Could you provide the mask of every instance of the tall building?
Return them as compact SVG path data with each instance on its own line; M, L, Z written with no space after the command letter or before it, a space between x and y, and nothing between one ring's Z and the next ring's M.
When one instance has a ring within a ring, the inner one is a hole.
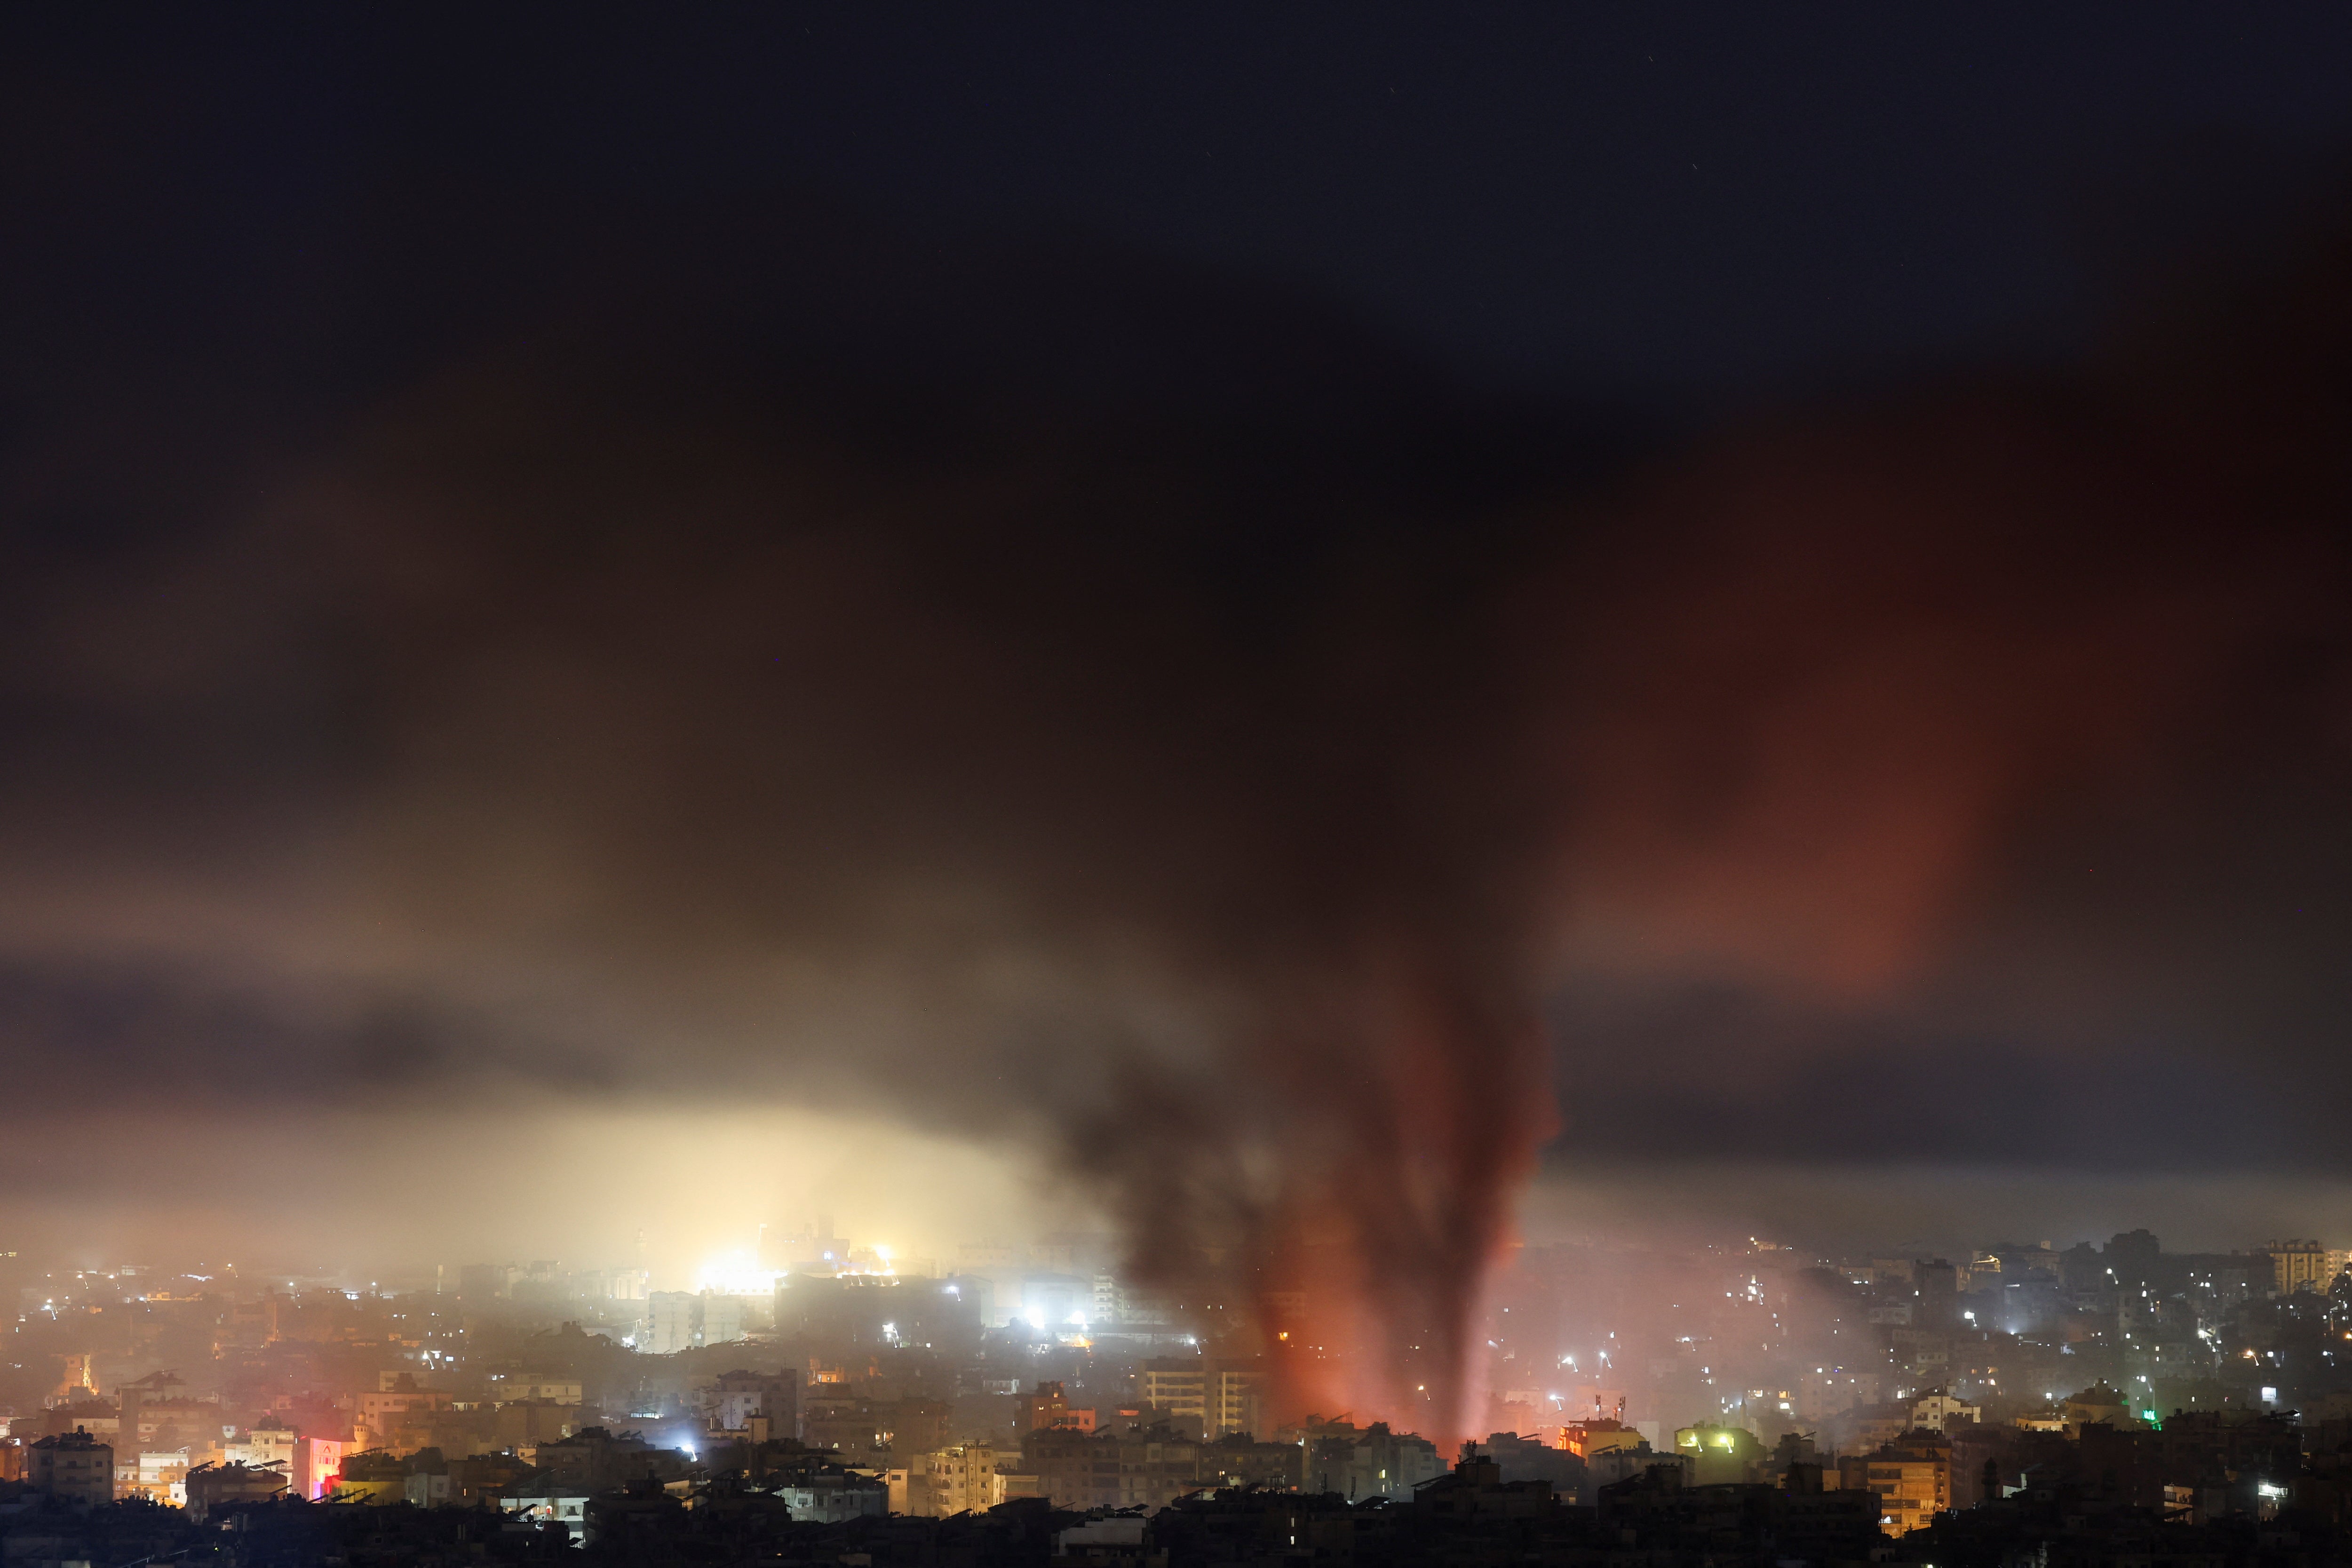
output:
M983 1512L1005 1500L1004 1479L1000 1471L1000 1461L1012 1458L986 1444L954 1446L928 1454L925 1459L928 1484L927 1510L936 1517L948 1517L965 1512Z
M709 1344L734 1342L744 1338L744 1302L741 1297L704 1291L701 1300L701 1334L698 1343Z
M2271 1258L2273 1289L2279 1295L2291 1295L2300 1291L2326 1292L2344 1266L2344 1254L2323 1247L2319 1242L2309 1238L2266 1242L2264 1249Z
M1880 1497L1882 1530L1888 1535L1901 1535L1932 1523L1937 1514L1953 1507L1951 1447L1941 1436L1915 1431L1867 1456L1865 1466L1866 1487Z
M673 1354L693 1347L700 1300L694 1293L680 1291L654 1291L647 1297L650 1318L646 1342L642 1348L652 1354Z
M110 1505L114 1496L114 1453L111 1446L78 1428L75 1432L48 1436L33 1444L30 1453L30 1481L37 1491L74 1508Z
M343 1439L304 1435L297 1438L291 1476L294 1493L306 1500L315 1500L331 1493L347 1447Z
M1198 1419L1206 1436L1213 1437L1234 1432L1263 1437L1265 1373L1253 1364L1193 1358L1147 1361L1138 1377L1141 1402L1172 1415Z

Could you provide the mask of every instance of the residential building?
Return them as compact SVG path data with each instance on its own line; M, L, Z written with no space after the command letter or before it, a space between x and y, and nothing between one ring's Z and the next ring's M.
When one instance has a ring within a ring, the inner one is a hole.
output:
M408 1468L404 1460L380 1449L346 1454L330 1494L339 1500L381 1506L406 1501Z
M1876 1405L1884 1398L1882 1373L1875 1372L1855 1372L1838 1367L1822 1367L1799 1375L1794 1413L1799 1422L1818 1423L1833 1418L1858 1405Z
M453 1401L448 1392L419 1386L412 1373L403 1372L380 1373L378 1389L359 1393L353 1408L354 1439L362 1447L381 1443L405 1419L448 1410Z
M2264 1247L2272 1264L2272 1289L2280 1296L2309 1291L2325 1294L2345 1265L2346 1253L2326 1248L2315 1239L2290 1239L2267 1242Z
M1739 1484L1754 1482L1767 1450L1756 1435L1745 1428L1702 1422L1696 1426L1676 1430L1675 1449L1690 1459L1695 1485Z
M274 1417L265 1416L247 1429L241 1439L223 1445L222 1462L226 1465L242 1465L257 1469L273 1465L280 1467L281 1478L293 1477L299 1433Z
M697 1341L701 1300L694 1293L680 1291L653 1291L648 1296L649 1323L646 1341L639 1347L651 1354L674 1354L693 1347Z
M2132 1421L2131 1412L2124 1394L2102 1382L2082 1390L2063 1401L2060 1409L2066 1435L2078 1437L2084 1426L2096 1424L2123 1425Z
M1092 1409L1072 1410L1068 1405L1062 1382L1038 1382L1033 1393L1017 1398L1015 1430L1025 1431L1054 1427L1085 1431L1095 1430L1097 1414Z
M1570 1423L1562 1426L1560 1446L1567 1451L1588 1459L1598 1454L1614 1449L1646 1447L1646 1439L1640 1432L1617 1419L1595 1419Z
M1199 1422L1204 1436L1213 1437L1233 1432L1265 1436L1265 1373L1253 1363L1195 1357L1148 1361L1137 1376L1142 1404L1177 1416L1188 1416Z
M1335 1493L1359 1502L1381 1496L1398 1500L1410 1499L1418 1484L1446 1473L1448 1468L1433 1443L1412 1434L1396 1434L1383 1422L1360 1430L1343 1420L1294 1429L1305 1446L1302 1471L1304 1489L1318 1493Z
M223 1465L202 1464L187 1471L184 1478L184 1505L194 1521L203 1524L216 1509L235 1503L267 1501L286 1492L289 1483L285 1471L234 1462Z
M1953 1507L1950 1445L1938 1434L1914 1431L1868 1456L1864 1465L1865 1485L1880 1498L1882 1529L1887 1535L1901 1535L1932 1523L1937 1514Z
M31 1446L28 1479L36 1491L74 1508L110 1505L114 1496L115 1469L113 1447L83 1430L45 1436Z
M290 1477L294 1492L306 1500L315 1500L330 1495L334 1489L348 1445L341 1439L304 1435L297 1438Z
M744 1336L744 1300L739 1296L706 1291L701 1296L701 1329L698 1342L707 1345L740 1342Z
M749 1430L751 1416L766 1416L772 1436L796 1437L799 1434L799 1376L792 1369L776 1373L761 1373L744 1369L721 1373L717 1383L705 1395L705 1407L713 1428L740 1431Z
M1153 1510L1200 1487L1201 1445L1164 1426L1123 1433L1086 1434L1055 1427L1030 1431L1023 1439L1021 1471L1038 1477L1039 1490L1057 1507L1075 1510L1138 1508Z
M1911 1423L1916 1428L1937 1432L1944 1431L1948 1424L1958 1422L1976 1423L1981 1419L1980 1406L1961 1401L1944 1390L1937 1390L1915 1401L1911 1408Z
M191 1467L191 1455L186 1447L169 1450L141 1452L132 1465L118 1462L115 1490L117 1498L139 1498L173 1508L185 1505L184 1479Z
M538 1523L559 1522L564 1526L574 1546L584 1543L587 1531L586 1511L591 1494L585 1488L560 1484L524 1486L498 1499L499 1507L506 1513Z
M1004 1501L1005 1492L1000 1465L1011 1458L987 1444L958 1445L925 1456L924 1473L928 1489L916 1510L944 1518L964 1512L982 1512Z
M805 1477L776 1489L773 1494L790 1509L793 1521L835 1523L860 1517L884 1518L888 1514L889 1489L886 1480L852 1472L830 1471Z

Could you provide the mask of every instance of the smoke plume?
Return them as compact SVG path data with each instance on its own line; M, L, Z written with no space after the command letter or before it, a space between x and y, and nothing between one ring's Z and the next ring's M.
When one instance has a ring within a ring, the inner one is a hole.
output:
M1475 406L1286 304L1158 281L1090 297L1086 268L1028 255L917 266L872 240L796 218L611 246L549 281L518 267L463 331L413 299L380 308L437 331L431 350L389 349L324 413L229 397L227 450L169 451L201 398L99 398L13 464L4 987L28 1119L71 1097L64 1047L100 1052L124 1085L210 1115L530 1092L708 1102L855 1100L943 1130L1043 1146L1119 1218L1138 1277L1265 1337L1289 1402L1465 1430L1470 1305L1554 1117L1544 1000L1575 972L1721 973L1847 1004L1919 985L2033 824L2136 778L2184 779L2283 657L2311 674L2287 729L2340 709L2339 554L2340 351L2282 361L2275 321L2060 387L1974 387L1800 422L1608 471L1575 443ZM257 1063L224 1082L218 1048Z

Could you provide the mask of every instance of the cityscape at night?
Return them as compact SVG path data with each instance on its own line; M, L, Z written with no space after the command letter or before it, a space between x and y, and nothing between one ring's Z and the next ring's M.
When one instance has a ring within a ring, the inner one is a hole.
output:
M711 5L655 11L48 5L0 17L0 1568L2326 1568L2352 1562L2352 12L2341 8Z

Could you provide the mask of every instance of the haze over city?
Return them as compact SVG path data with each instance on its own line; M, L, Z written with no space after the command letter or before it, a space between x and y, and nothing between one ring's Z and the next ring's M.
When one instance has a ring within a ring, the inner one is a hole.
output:
M1754 1561L2022 1561L2092 1491L2116 1523L2098 1551L2244 1559L2283 1529L2332 1562L2352 1438L2352 1158L2341 1135L2352 999L2352 408L2347 20L2335 13L1624 10L728 10L627 21L19 12L0 38L0 1482L31 1510L12 1556L341 1561L337 1509L397 1505L514 1552L600 1552L708 1531L708 1560L874 1561L888 1520L968 1520L1061 1561L1193 1562L1227 1510L1326 1508L1366 1558L1471 1561L1445 1530L1513 1519L1521 1556L1693 1549L1658 1510L1747 1507ZM217 1506L278 1545L186 1544Z

